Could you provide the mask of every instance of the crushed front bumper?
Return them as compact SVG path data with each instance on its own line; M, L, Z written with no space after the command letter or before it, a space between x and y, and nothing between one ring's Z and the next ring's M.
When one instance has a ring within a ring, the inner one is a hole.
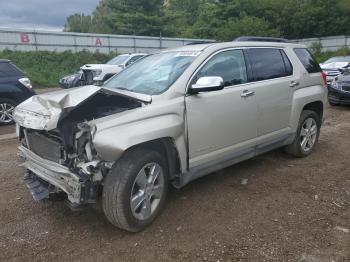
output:
M23 158L24 160L23 166L42 180L50 184L66 193L69 201L73 204L79 205L85 202L82 192L85 187L85 183L81 181L81 178L77 175L71 172L68 168L53 161L47 160L37 155L25 147L20 145L19 150L19 156Z

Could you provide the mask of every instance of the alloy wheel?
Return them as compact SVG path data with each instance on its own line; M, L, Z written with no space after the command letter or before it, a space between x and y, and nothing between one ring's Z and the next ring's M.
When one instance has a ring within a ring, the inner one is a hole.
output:
M316 122L313 118L309 117L304 122L301 128L300 135L300 145L303 151L306 152L310 151L313 147L316 141L318 133L318 127Z
M140 170L134 182L131 193L130 201L130 205L132 213L134 217L140 220L146 220L150 218L155 211L159 205L164 193L165 182L164 175L163 171L160 165L156 163L148 163Z
M12 122L13 120L13 116L12 116L14 108L15 108L14 106L8 103L5 102L0 104L0 123L7 124Z

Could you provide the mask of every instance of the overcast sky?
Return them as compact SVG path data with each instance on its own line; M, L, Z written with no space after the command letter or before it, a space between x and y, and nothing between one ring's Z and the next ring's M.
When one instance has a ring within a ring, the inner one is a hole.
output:
M62 30L64 26L67 16L76 13L81 13L90 14L95 8L100 0L0 0L0 27L40 29L57 30Z

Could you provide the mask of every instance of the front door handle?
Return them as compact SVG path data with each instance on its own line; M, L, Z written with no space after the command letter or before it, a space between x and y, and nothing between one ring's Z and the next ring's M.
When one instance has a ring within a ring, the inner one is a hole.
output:
M293 88L299 85L299 82L295 81L291 81L289 86L292 88Z
M241 97L244 98L255 95L255 92L253 91L245 90L241 93Z

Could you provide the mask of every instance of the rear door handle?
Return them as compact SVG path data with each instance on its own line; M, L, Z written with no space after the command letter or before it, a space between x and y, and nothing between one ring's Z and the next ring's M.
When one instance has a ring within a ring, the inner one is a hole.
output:
M295 81L291 81L289 86L293 88L297 86L299 86L299 82Z
M245 90L241 93L241 97L244 98L255 95L255 92L253 91Z

